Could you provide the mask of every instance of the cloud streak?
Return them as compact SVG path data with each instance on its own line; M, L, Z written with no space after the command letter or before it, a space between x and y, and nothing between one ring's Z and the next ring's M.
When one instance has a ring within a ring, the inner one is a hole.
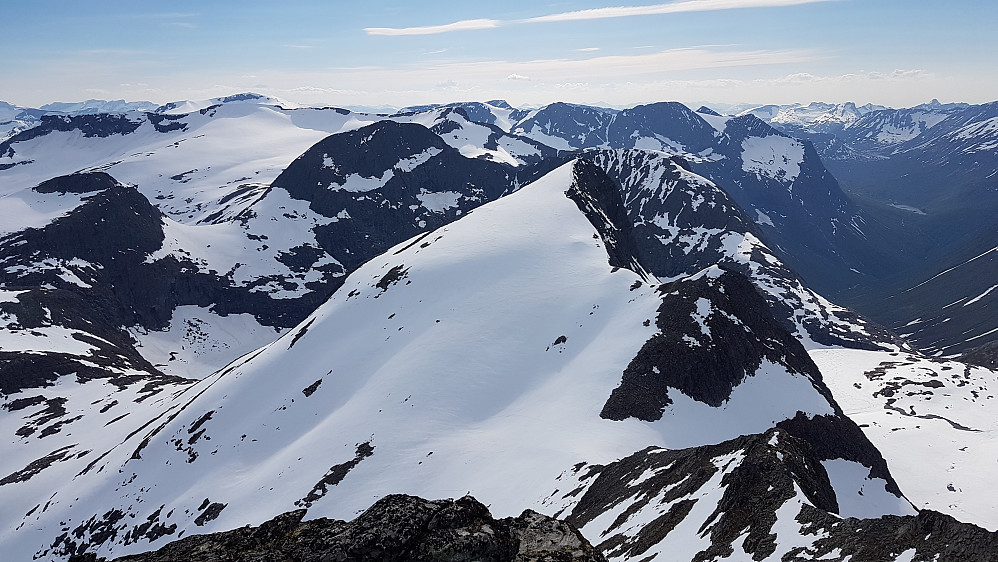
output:
M470 20L464 20L442 25L414 27L400 28L376 27L372 28L365 28L365 32L370 35L389 36L401 36L428 35L459 31L463 31L489 29L498 27L504 23L499 20L489 19L474 19Z
M464 82L487 83L498 80L508 83L521 81L525 78L546 83L586 81L602 82L662 75L678 71L772 65L806 62L815 59L811 53L791 50L761 51L721 49L704 47L663 50L651 53L628 55L605 55L580 59L566 58L515 61L492 59L474 61L446 62L408 67L376 68L341 68L336 71L337 83L437 83L458 77Z
M681 1L642 6L617 6L566 12L530 18L521 21L525 23L539 23L590 20L689 12L714 11L747 8L782 7L828 1L826 0L685 0Z
M829 0L683 0L672 2L641 6L615 6L557 13L517 20L480 19L464 20L442 25L398 28L382 27L365 28L365 32L370 35L392 36L427 35L459 31L466 31L492 29L507 25L592 20L689 12L697 12L752 8L782 7L831 1Z

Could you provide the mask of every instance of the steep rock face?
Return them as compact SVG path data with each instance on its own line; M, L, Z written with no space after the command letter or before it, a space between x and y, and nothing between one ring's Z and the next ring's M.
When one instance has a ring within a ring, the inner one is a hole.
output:
M383 498L354 520L349 522L322 518L302 521L306 510L285 513L256 527L248 527L215 534L190 536L166 545L154 552L117 558L114 562L179 562L193 559L257 561L292 560L304 562L326 560L393 561L597 562L606 560L569 524L529 510L515 518L494 519L486 506L469 496L454 500L427 500L407 495L391 495ZM79 555L69 559L75 562L98 561L94 555Z
M730 257L724 239L725 234L758 233L753 223L723 191L707 179L689 171L690 163L678 156L668 156L658 152L632 149L622 150L595 149L583 152L583 157L602 169L617 183L635 235L641 262L659 278L673 278L692 274Z
M7 287L26 286L40 286L49 282L59 288L82 289L98 299L101 306L125 325L140 323L156 326L164 324L163 303L147 298L158 291L149 289L152 279L138 277L133 274L142 269L146 257L160 248L163 242L161 214L136 190L120 185L106 174L98 173L62 177L41 184L36 191L74 193L93 191L84 204L42 228L25 230L0 241L1 260L5 267L2 281ZM73 265L64 266L69 273L54 275L47 263L68 264L75 261ZM160 298L167 297L167 292L160 290Z
M655 151L598 149L584 152L584 157L603 169L620 187L626 210L632 223L640 261L648 271L662 279L673 279L694 274L717 263L748 276L763 294L777 319L784 327L799 338L827 345L867 348L887 348L896 345L896 338L886 330L851 311L833 304L814 292L759 239L766 235L727 194L712 181L688 170L693 166L685 159Z
M672 554L674 560L704 560L744 553L756 560L779 559L778 544L785 541L777 527L785 525L797 513L780 513L785 502L792 509L807 505L823 513L838 511L835 493L821 464L806 443L775 429L765 434L745 436L718 444L690 449L668 450L651 447L608 465L583 467L585 488L578 503L566 519L602 541L596 546L613 559L647 560ZM692 545L670 540L670 534L681 535L684 527L699 527L699 532L706 540ZM631 513L652 507L662 515L639 528L629 521ZM615 519L605 517L608 513L619 514Z
M730 398L732 390L761 367L764 361L784 367L789 374L806 377L822 395L831 401L831 395L821 382L821 375L801 344L779 325L769 312L766 302L743 275L714 269L694 279L686 279L663 285L658 290L663 299L655 322L659 332L646 343L624 371L621 385L613 391L601 413L604 418L620 420L631 416L651 422L660 419L665 408L670 405L669 390L674 390L714 407L719 407Z
M645 269L640 261L638 244L633 231L633 226L623 205L618 187L600 168L583 160L578 160L573 167L573 183L565 194L573 200L597 231L605 244L611 266L626 268L644 276Z
M689 399L712 407L739 410L740 402L734 395L742 384L773 385L767 392L781 394L785 402L797 405L801 410L789 409L780 414L778 406L770 414L774 425L807 442L821 461L840 459L862 465L871 478L881 479L888 493L900 498L902 494L889 472L884 458L851 419L845 416L822 379L821 373L799 341L788 333L773 317L766 302L748 279L738 273L713 268L698 275L663 285L657 290L663 299L655 322L659 331L648 340L623 372L620 384L611 394L600 414L603 418L621 420L632 417L648 421L660 420L674 409L682 411ZM759 399L753 408L763 409L765 402ZM819 398L817 402L804 398L811 393Z
M955 560L971 562L992 561L998 552L998 534L957 520L950 516L931 510L924 510L913 516L888 516L878 519L840 519L806 506L801 511L799 518L803 524L802 532L815 535L824 534L814 542L810 549L801 549L793 553L791 560L830 560L838 562L855 561L901 560L907 557L912 560Z

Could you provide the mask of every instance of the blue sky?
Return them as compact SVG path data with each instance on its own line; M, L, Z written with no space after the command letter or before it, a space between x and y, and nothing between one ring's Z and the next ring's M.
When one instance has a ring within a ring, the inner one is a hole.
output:
M367 0L359 2L221 0L156 3L110 0L100 2L0 0L4 23L0 35L0 100L27 106L91 98L166 101L207 98L250 90L305 104L378 106L503 98L516 105L565 101L623 106L662 100L727 103L856 102L908 107L935 98L945 101L984 102L998 100L998 4L991 0L690 0L650 2L508 0L496 2Z

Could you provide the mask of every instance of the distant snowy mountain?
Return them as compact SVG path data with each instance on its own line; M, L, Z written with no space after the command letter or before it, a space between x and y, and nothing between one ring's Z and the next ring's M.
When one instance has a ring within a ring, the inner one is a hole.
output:
M986 293L992 284L993 268L988 262L977 260L960 264L998 245L993 211L998 202L998 137L995 123L998 118L998 104L941 104L936 100L913 108L870 111L838 132L813 134L774 125L813 140L828 168L867 213L878 217L886 247L895 248L897 273L877 279L858 278L856 290L837 295L843 302L861 309L882 322L910 336L913 341L926 349L953 354L972 346L967 340L998 329L994 316L973 307L947 308L945 314L940 307L961 299L965 301ZM913 287L951 268L957 268L942 287L933 282L916 291Z
M185 377L182 367L198 361L190 354L199 347L184 343L183 329L150 337L145 332L181 322L222 326L228 314L250 314L254 319L249 333L269 333L264 327L289 328L306 316L338 286L346 272L397 242L442 224L533 179L533 166L556 154L552 149L467 120L462 112L437 111L397 118L403 124L339 110L288 110L236 100L191 114L162 116L154 113L45 118L39 126L2 144L7 158L5 228L10 234L26 227L40 228L84 202L63 197L55 208L31 187L53 172L69 174L79 169L105 171L136 188L130 192L154 205L163 224L142 257L150 263L173 264L160 284L135 293L145 302L116 304L138 312L114 316L139 335L147 352L176 360L168 368ZM75 248L58 250L66 257L44 258L18 254L19 245L9 245L9 274L6 285L65 285L65 279L79 279L76 285L85 290L105 267L73 260ZM40 269L53 279L46 281L24 276ZM306 150L333 130L346 130ZM369 135L380 142L361 142ZM267 342L250 338L257 346Z
M154 111L158 106L150 102L126 102L122 100L109 101L103 100L91 99L83 102L57 102L46 104L38 108L28 108L16 106L0 101L0 143L22 131L29 129L38 125L42 116L47 115L73 115L118 114L139 111Z
M153 111L159 106L151 102L127 102L123 100L115 100L111 101L95 99L90 99L82 102L56 102L42 105L39 109L47 113L62 113L71 115L109 113L125 113L135 111Z
M743 111L737 115L751 114L768 123L788 133L793 134L801 132L816 133L829 133L848 128L868 113L887 109L886 107L869 104L858 106L854 103L833 104L818 102L813 102L805 106L800 104L784 105L767 105Z
M897 270L893 248L869 243L885 236L878 221L871 220L843 194L811 144L783 134L752 115L729 117L694 112L675 102L644 105L621 111L555 103L530 113L512 128L514 132L565 150L593 148L636 148L662 151L684 157L691 171L713 181L750 214L781 258L820 291L835 293L848 288L866 276L880 278Z
M298 106L279 98L248 92L204 100L191 100L175 101L156 107L144 110L164 114L187 114L220 105L246 103L254 105L267 105L290 109Z
M460 108L471 121L483 124L496 126L509 133L513 124L518 122L529 114L529 110L512 108L507 102L501 100L495 100L487 102L467 102L452 104L437 104L409 107L393 113L397 115L404 114L425 113L435 109L452 108Z
M40 110L27 108L16 106L0 101L0 142L22 131L30 128L34 126L38 123L39 118L44 112Z

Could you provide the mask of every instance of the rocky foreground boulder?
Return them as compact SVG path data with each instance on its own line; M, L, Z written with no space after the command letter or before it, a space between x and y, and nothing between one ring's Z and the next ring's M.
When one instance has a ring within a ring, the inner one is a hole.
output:
M287 512L257 527L247 527L219 533L189 536L168 544L156 551L117 558L113 562L225 562L229 561L252 562L411 561L568 562L605 562L605 558L569 523L528 510L515 518L494 519L486 506L471 497L431 501L412 496L398 494L384 497L352 522L322 518L304 521L306 509ZM91 553L71 557L70 562L107 562Z

